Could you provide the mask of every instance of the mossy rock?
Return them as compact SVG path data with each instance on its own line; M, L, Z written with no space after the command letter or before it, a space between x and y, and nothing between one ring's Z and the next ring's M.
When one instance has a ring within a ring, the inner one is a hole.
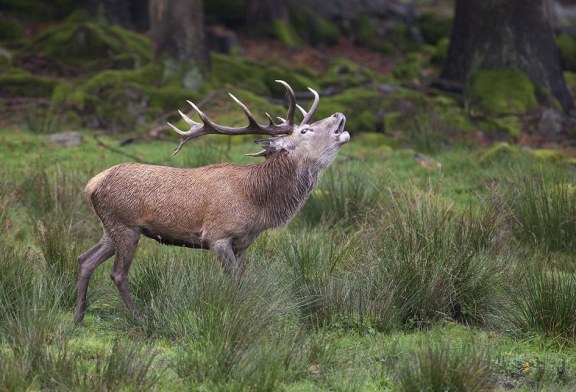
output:
M500 142L496 143L481 153L478 158L479 163L484 164L489 163L493 161L511 161L518 158L521 154L520 148L507 142Z
M443 125L440 125L448 130L470 132L475 131L477 128L472 121L466 112L456 100L445 96L437 96L430 101L433 106L431 110Z
M381 98L377 92L364 88L351 88L338 95L322 97L318 108L315 115L316 119L325 118L337 112L345 114L347 118L347 123L346 128L352 132L365 131L375 131L378 127L377 120L377 114L379 111Z
M450 32L452 27L452 22L451 18L447 18L437 14L429 13L422 14L417 23L417 27L419 28L425 42L432 45L436 45L440 40L448 38Z
M151 64L135 70L106 70L85 81L73 81L62 85L55 89L52 98L53 105L74 111L82 115L85 120L85 126L93 128L103 128L114 131L131 131L139 127L163 113L183 107L187 99L197 98L189 91L177 86L169 85L159 86L154 84L154 80L159 80L162 70L160 66L155 64Z
M14 68L10 68L0 71L0 95L14 97L39 97L50 98L54 90L61 82L52 79L31 74L23 70Z
M262 75L264 81L272 95L276 97L282 97L286 95L286 90L284 86L275 80L284 80L290 85L295 92L308 92L308 86L316 90L320 88L317 82L301 74L275 66L268 66L263 71Z
M568 164L573 165L576 163L576 159L568 156L562 152L557 150L547 149L529 149L528 152L530 156L538 160L549 163L556 164Z
M395 77L401 80L409 80L418 79L423 76L422 70L428 66L428 62L421 53L417 52L409 52L404 58L404 60L397 64L394 69L393 73Z
M295 31L301 39L313 46L324 45L332 45L337 43L340 36L340 31L336 25L304 5L293 2L289 4L290 21Z
M343 58L335 58L330 64L324 75L319 82L321 85L329 87L339 86L344 87L355 87L387 81L387 77L377 73L350 60Z
M134 69L150 62L152 50L150 41L144 36L124 29L118 26L109 26L97 22L84 20L76 14L63 23L48 29L36 36L28 46L22 51L26 54L40 54L49 56L67 64L87 72L95 72L105 69Z
M259 94L266 95L270 94L268 87L262 75L262 68L257 64L245 59L238 57L212 53L212 66L210 76L210 84L220 86L228 84L243 86Z
M486 115L489 114L522 114L537 107L538 103L536 97L534 86L527 74L520 71L505 69L487 69L485 70L480 70L474 75L471 83L466 92L466 97L468 101L471 115L480 114Z
M564 34L559 34L556 39L557 47L558 47L562 64L564 70L572 71L576 71L576 39L570 35Z

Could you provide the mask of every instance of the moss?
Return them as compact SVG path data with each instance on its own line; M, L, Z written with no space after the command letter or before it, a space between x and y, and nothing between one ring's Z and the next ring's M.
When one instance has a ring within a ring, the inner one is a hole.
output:
M331 115L337 112L341 112L345 114L347 118L347 129L353 132L362 131L375 131L378 127L376 114L379 110L381 100L377 92L364 88L352 88L345 90L342 94L331 96L323 97L316 113L316 118L323 118Z
M466 92L467 99L469 103L470 112L473 114L517 114L524 113L537 107L537 103L534 86L528 76L523 72L506 69L488 69L486 70L480 70L474 75L471 83Z
M576 163L576 159L568 156L560 151L556 150L548 149L532 149L527 151L530 156L540 161L556 164L569 164L573 165Z
M320 81L320 85L333 87L336 86L349 87L353 87L387 81L386 77L354 62L347 59L338 57L331 62L327 70Z
M443 96L433 97L431 101L433 108L432 110L444 127L450 130L469 132L475 131L477 127L472 122L466 112L457 101L449 97Z
M300 40L294 29L288 24L280 20L274 21L272 30L271 34L271 38L274 38L278 40L289 47L296 47L300 45Z
M559 50L560 56L562 63L563 69L571 71L576 71L576 39L573 37L566 34L559 34L556 39L557 46Z
M499 142L501 143L496 143L489 148L483 151L478 158L478 161L482 164L488 163L492 161L506 161L511 160L517 158L520 154L520 149L518 146L512 145L506 142Z
M424 41L429 44L435 45L442 39L448 38L452 25L452 20L437 14L429 13L423 13L417 23L417 26L420 30Z
M210 80L211 84L219 86L229 84L244 86L260 94L271 94L262 76L262 68L258 65L242 58L212 53L212 66L210 76Z
M308 91L307 88L310 87L317 90L320 88L317 82L305 76L300 74L296 71L291 71L275 66L269 66L264 69L262 76L264 81L272 95L277 97L281 97L285 95L285 88L274 80L284 80L291 86L294 91L299 92Z
M75 15L59 25L48 29L36 36L24 50L25 53L32 54L42 53L59 61L86 71L92 72L107 68L118 69L129 69L141 66L151 61L151 45L149 40L145 37L117 26L109 26L91 21L83 21L83 17Z
M437 43L434 48L434 50L430 58L430 64L438 66L443 65L446 59L450 44L450 40L447 38L441 38Z
M337 43L340 36L340 31L336 25L304 5L293 2L289 3L290 22L301 39L314 46L321 45L332 45Z
M85 81L76 81L64 84L55 89L52 98L52 104L83 115L85 119L85 126L97 128L104 128L112 130L131 130L137 127L168 110L173 110L182 105L186 98L191 99L189 92L169 86L156 86L153 81L159 80L162 71L160 65L150 64L136 70L106 70Z
M420 53L416 52L412 52L407 54L402 62L398 63L394 69L393 73L396 78L403 80L408 80L417 79L422 76L422 70L427 66L427 62Z
M51 79L31 74L23 70L11 68L9 68L0 72L0 91L3 96L36 97L51 97L54 90L59 84L61 82Z
M381 28L378 20L372 17L363 16L358 18L354 22L354 26L355 42L357 45L365 47L375 51L387 54L392 54L396 52L396 50L393 45L391 45L379 31Z

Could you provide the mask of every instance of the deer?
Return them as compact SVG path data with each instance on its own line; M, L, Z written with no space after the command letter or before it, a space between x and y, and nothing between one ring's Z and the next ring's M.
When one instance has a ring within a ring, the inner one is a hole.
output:
M141 236L148 237L165 244L212 251L228 275L241 277L244 270L242 256L262 231L286 225L304 204L318 180L320 173L332 163L341 147L350 140L350 135L345 129L346 117L340 112L315 122L310 122L319 104L319 94L309 87L314 99L308 111L297 105L294 91L286 81L275 80L285 87L288 100L286 119L280 117L275 122L267 112L268 124L260 124L245 105L233 95L229 95L245 114L249 123L243 127L230 127L217 124L208 118L193 102L187 101L201 120L196 122L179 110L181 117L191 128L184 132L172 124L167 124L182 137L173 154L177 154L187 142L207 134L234 135L266 135L270 138L254 140L263 150L250 156L263 157L263 161L247 165L220 163L194 168L179 168L137 163L122 163L107 169L90 179L84 190L85 197L100 220L103 230L102 238L78 258L77 300L74 318L77 323L82 323L87 307L87 289L94 270L105 261L115 255L111 276L122 300L133 316L138 313L129 293L128 273ZM296 108L302 113L303 119L299 124L295 123Z

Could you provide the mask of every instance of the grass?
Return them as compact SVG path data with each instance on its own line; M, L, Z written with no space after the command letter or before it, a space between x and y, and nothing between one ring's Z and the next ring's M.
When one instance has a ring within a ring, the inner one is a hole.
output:
M111 262L104 263L94 274L89 291L89 308L83 327L72 324L77 256L98 241L100 226L81 195L85 182L97 172L127 158L100 147L88 137L84 146L68 149L52 146L35 133L0 131L0 153L7 169L0 182L0 324L0 390L284 390L288 391L471 390L513 389L568 390L576 386L575 283L573 186L575 177L569 168L538 161L527 153L481 161L481 152L467 147L431 148L426 151L439 165L422 167L412 149L384 150L360 143L347 145L332 168L324 176L305 207L288 227L264 233L246 253L248 268L241 284L230 282L213 256L205 252L163 246L143 238L130 274L131 290L141 313L133 319L125 309L109 277ZM254 161L240 155L255 150L250 143L215 142L212 146L192 142L176 157L169 156L176 143L136 143L122 148L149 162L185 166L230 159L242 163Z

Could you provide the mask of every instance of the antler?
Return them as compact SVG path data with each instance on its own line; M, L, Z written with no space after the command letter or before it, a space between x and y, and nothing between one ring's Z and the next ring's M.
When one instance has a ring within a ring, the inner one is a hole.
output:
M304 118L301 123L301 125L308 124L315 112L318 106L319 102L319 94L313 89L309 87L308 89L311 91L314 96L314 100L308 112L307 112L299 105L297 105L298 109L300 110L304 117Z
M275 81L285 86L289 101L289 105L286 120L282 119L282 123L276 125L268 113L265 114L269 120L268 125L260 125L246 106L233 95L229 93L232 99L238 104L245 114L248 119L248 125L238 128L219 125L213 122L191 101L187 101L198 114L203 123L197 123L179 110L179 112L185 122L191 126L190 131L182 131L170 123L168 123L176 132L182 136L179 144L173 153L173 155L179 152L183 145L187 142L202 135L213 134L238 135L247 134L272 135L272 136L292 133L294 124L294 117L296 106L296 100L294 92L290 86L284 81L280 80ZM313 114L313 109L309 112Z

